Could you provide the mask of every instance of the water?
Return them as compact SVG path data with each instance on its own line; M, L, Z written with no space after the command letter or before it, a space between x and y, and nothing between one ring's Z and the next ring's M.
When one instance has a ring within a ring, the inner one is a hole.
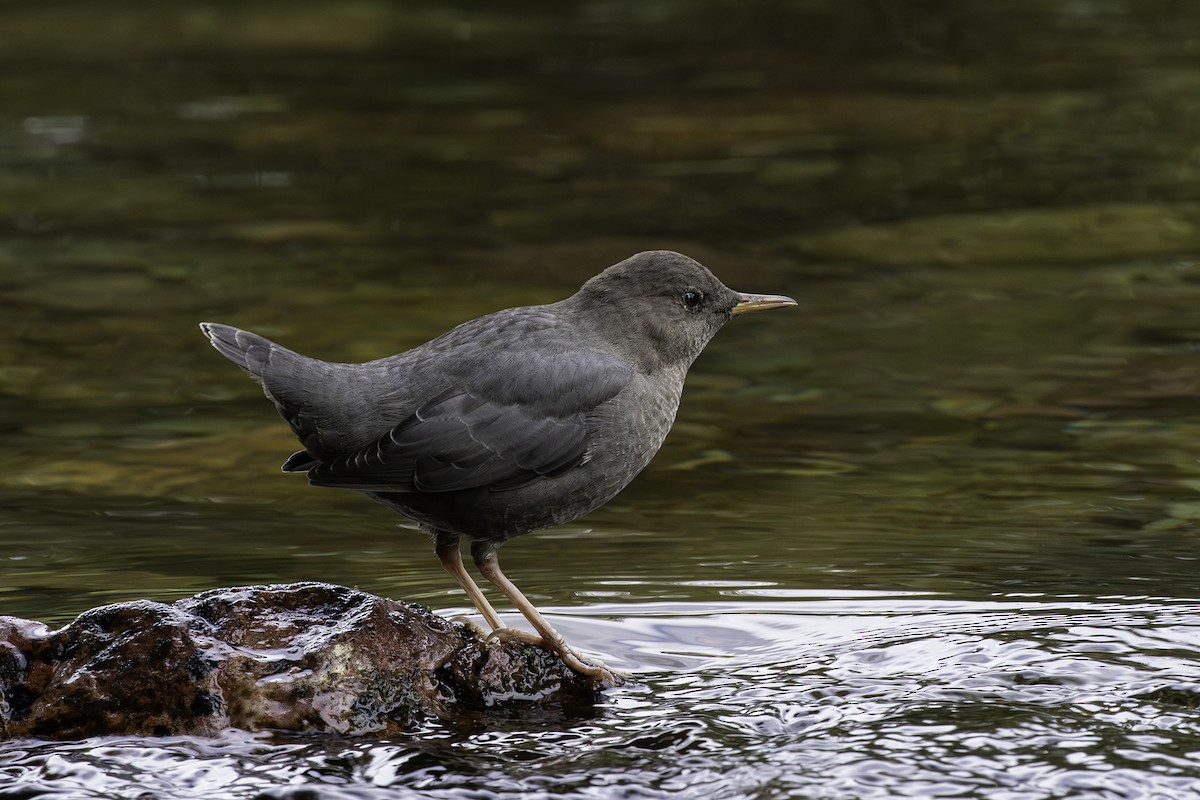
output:
M561 298L597 270L640 249L670 246L700 258L735 289L794 295L801 307L733 321L695 365L675 430L654 463L623 495L583 520L505 545L504 568L574 644L638 675L583 720L482 719L433 724L391 740L241 734L210 740L109 738L70 743L17 741L0 746L0 798L248 797L1193 798L1200 787L1197 558L1200 530L1200 421L1197 130L1196 10L1169 3L1019 2L970 6L748 3L734 12L706 4L588 3L513 11L437 5L176 4L153 15L137 5L16 5L0 11L0 183L0 546L0 612L62 624L98 603L145 597L167 601L217 586L318 578L427 604L449 615L467 610L422 536L355 494L313 489L277 468L295 444L255 386L206 346L194 323L209 318L258 330L317 357L356 361L396 352L488 310Z
M725 602L601 605L559 618L573 635L607 643L609 661L639 668L645 683L610 694L594 719L543 725L497 721L457 726L430 724L401 741L274 737L234 732L215 740L106 738L69 744L27 744L0 756L0 773L16 780L0 797L38 797L35 788L49 783L60 796L283 797L353 798L522 796L527 797L1063 797L1187 797L1200 789L1195 763L1200 695L1200 626L1190 603L1168 599L1053 600L1026 596L972 602L866 591L774 599L772 589L727 589Z

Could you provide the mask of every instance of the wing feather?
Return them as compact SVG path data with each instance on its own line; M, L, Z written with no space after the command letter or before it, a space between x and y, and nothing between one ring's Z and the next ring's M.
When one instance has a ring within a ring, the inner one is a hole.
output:
M320 463L308 472L312 484L381 492L448 492L487 487L499 491L519 487L539 478L553 476L585 460L589 439L586 418L600 405L612 399L629 381L633 370L624 362L609 355L568 353L553 359L535 359L505 376L502 387L483 382L471 387L451 387L422 404L415 412L370 443L349 455Z

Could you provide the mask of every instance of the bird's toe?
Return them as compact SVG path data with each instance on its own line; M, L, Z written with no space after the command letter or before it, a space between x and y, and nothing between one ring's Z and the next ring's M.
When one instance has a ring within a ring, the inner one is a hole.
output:
M588 676L599 682L614 686L619 686L632 678L632 674L608 667L603 661L593 657L586 658L569 646L564 645L562 649L555 651L566 664L575 671Z
M566 662L576 671L588 676L597 681L612 686L620 686L633 677L631 673L609 667L600 662L593 664L581 662L577 665Z
M529 644L543 647L547 646L543 638L537 634L517 628L507 627L503 627L493 630L488 634L487 639L505 643L514 643Z
M533 645L547 649L559 656L571 669L602 683L617 686L621 685L633 677L631 673L609 667L597 658L584 656L561 640L553 644L547 643L544 638L535 633L512 627L503 627L493 631L485 638L504 643L516 643Z

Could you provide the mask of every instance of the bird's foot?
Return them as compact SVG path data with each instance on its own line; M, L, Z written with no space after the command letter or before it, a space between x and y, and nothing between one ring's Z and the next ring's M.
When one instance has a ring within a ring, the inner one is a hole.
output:
M556 654L573 670L589 677L596 681L614 686L620 686L633 677L631 673L607 666L604 662L591 656L586 660L575 650L565 645L563 650L555 650Z
M546 643L542 637L535 633L517 628L509 627L502 627L494 630L489 633L486 638L506 643L516 643L529 644L543 647L547 647Z
M566 664L576 671L589 676L599 682L614 686L620 686L633 678L633 673L610 667L600 660L593 657L586 662L579 658L569 659L561 653L559 654Z
M585 660L584 656L559 637L557 641L549 642L538 634L516 628L504 627L492 631L487 638L503 642L514 642L539 646L554 652L572 669L597 681L617 686L621 685L633 677L631 673L609 667L597 658L589 658Z

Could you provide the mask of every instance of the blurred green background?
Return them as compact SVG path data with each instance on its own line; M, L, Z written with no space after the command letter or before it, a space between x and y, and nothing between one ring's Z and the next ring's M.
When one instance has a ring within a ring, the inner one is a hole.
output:
M703 261L735 289L792 294L801 307L732 324L695 366L675 433L647 473L611 505L575 524L506 547L506 568L537 602L712 600L726 588L927 590L972 595L1006 591L1191 596L1200 488L1195 342L1200 331L1195 255L1200 242L1200 5L1171 1L747 2L336 3L44 2L0 5L0 611L60 622L105 599L176 597L221 584L318 578L441 606L461 603L421 537L355 494L310 489L277 467L295 445L255 386L204 344L195 323L207 318L253 329L310 355L349 362L396 353L491 309L560 299L601 268L643 248L676 248Z

